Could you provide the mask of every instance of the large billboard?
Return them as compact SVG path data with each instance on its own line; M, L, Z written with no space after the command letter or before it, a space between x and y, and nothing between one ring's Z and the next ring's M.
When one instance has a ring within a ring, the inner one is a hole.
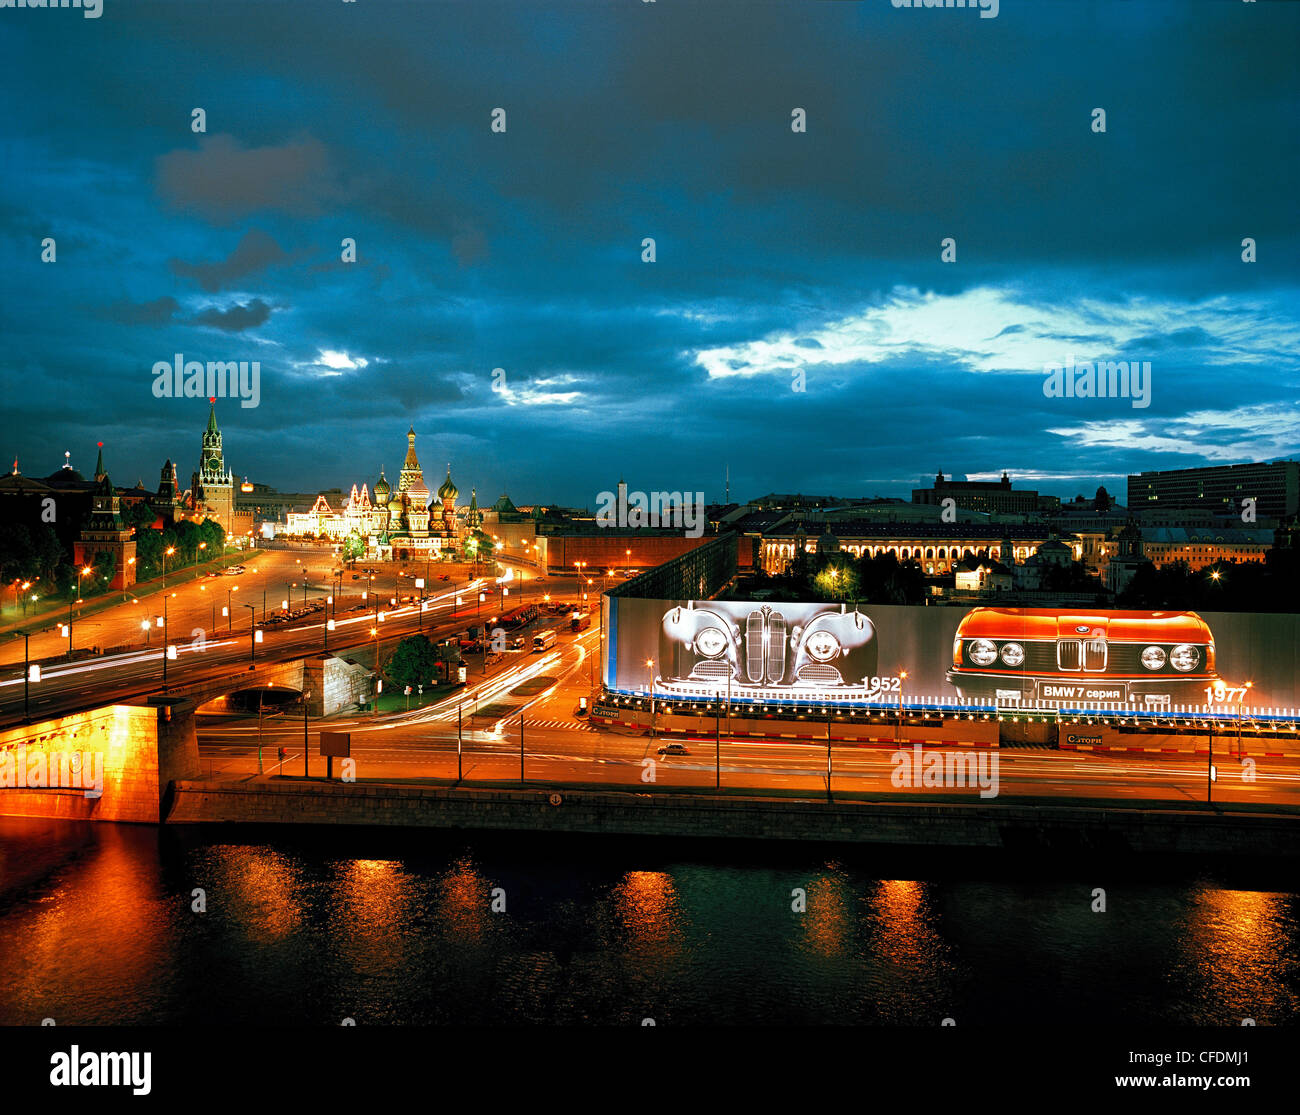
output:
M665 698L709 698L728 693L733 701L893 704L897 702L989 705L1009 701L1076 707L1122 705L1151 712L1195 707L1279 709L1290 716L1298 705L1297 660L1300 626L1295 615L1161 611L1113 611L1073 607L1057 609L916 607L757 601L683 601L606 597L605 687L629 694L650 692Z

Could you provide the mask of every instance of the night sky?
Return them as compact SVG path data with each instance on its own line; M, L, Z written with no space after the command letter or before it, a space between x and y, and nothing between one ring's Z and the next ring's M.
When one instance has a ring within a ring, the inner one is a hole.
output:
M434 3L322 0L160 4L105 0L102 19L73 10L0 10L0 230L4 456L35 477L71 461L89 475L99 440L115 483L156 485L163 458L177 459L183 485L196 465L207 400L154 398L155 361L260 360L260 406L217 405L235 474L297 492L396 477L410 424L432 488L448 463L463 494L590 506L623 475L634 490L695 490L718 502L728 464L733 499L775 491L904 496L939 470L977 478L1000 474L1067 498L1140 470L1294 456L1298 444L1300 3L1205 0L1154 3L1003 0L996 19L968 10L896 10L888 0ZM1070 358L1151 361L1152 400L1045 398L1043 366ZM956 263L940 262L942 238L956 239ZM57 263L41 262L42 238L56 239ZM343 237L356 238L357 262L341 262ZM1258 263L1242 262L1244 237L1256 238ZM642 238L655 238L657 262L642 263ZM792 109L807 111L807 133L792 132ZM193 108L206 110L206 134L191 131ZM496 107L506 109L506 132L489 128Z

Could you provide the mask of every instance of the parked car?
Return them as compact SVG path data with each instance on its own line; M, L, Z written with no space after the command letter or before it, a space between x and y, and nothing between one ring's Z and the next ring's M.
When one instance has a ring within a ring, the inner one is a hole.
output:
M670 755L689 755L689 751L684 744L677 742L671 742L660 746L657 750L657 754L661 756Z

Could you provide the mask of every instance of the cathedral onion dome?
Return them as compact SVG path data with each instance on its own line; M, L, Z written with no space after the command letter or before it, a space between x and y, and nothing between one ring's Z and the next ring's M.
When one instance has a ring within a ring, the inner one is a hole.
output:
M380 506L386 506L389 502L391 494L391 489L384 476L383 468L381 466L381 476L375 483L372 489L375 503Z
M443 500L449 499L454 500L458 495L458 490L451 479L449 464L448 466L446 478L437 491L438 497Z

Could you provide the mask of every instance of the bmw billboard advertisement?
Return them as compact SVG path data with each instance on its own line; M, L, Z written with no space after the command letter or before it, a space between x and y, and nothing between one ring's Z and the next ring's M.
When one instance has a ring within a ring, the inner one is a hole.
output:
M684 600L605 598L606 649L602 669L607 690L688 700L729 694L732 701L792 702L988 704L1018 702L1074 707L1117 704L1152 712L1193 707L1278 709L1277 715L1293 715L1298 704L1297 660L1300 626L1297 615L1104 610L1082 607L1039 609L989 606L972 608L861 605L853 603Z

